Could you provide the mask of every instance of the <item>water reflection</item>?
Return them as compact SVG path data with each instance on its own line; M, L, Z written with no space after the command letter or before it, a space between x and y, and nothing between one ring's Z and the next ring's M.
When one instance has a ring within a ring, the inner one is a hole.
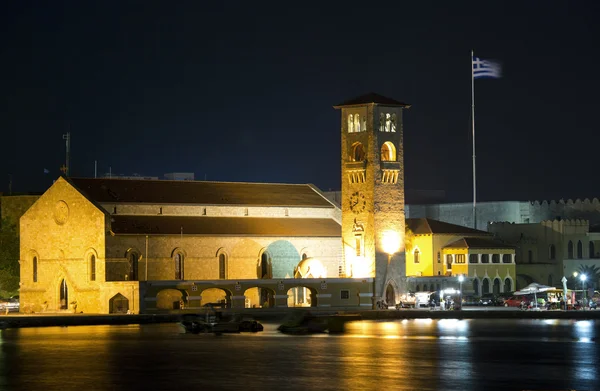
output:
M275 324L266 324L264 333L216 336L182 334L176 324L136 326L108 326L16 329L0 331L0 389L33 389L56 390L205 389L257 390L274 389L297 390L350 390L375 389L413 390L574 389L595 389L600 380L595 364L600 358L596 340L600 327L600 323L592 321L502 320L419 320L356 322L348 324L347 333L342 335L290 336L277 333Z

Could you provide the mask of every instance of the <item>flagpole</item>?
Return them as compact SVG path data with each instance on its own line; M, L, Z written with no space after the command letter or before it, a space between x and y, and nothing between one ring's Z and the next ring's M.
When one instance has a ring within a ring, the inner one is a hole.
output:
M472 112L471 114L472 118L472 154L473 176L473 228L477 229L476 201L476 165L475 142L475 115L474 92L474 77L473 60L474 54L472 49L471 51L471 59L472 79L471 94L472 102L471 106Z

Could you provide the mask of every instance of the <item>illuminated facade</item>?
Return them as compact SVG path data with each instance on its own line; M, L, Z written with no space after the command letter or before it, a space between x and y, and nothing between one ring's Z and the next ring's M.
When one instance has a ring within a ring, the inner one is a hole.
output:
M495 240L490 233L431 219L422 218L406 219L407 225L412 233L411 248L406 250L406 274L408 278L410 291L438 291L447 287L459 288L458 276L462 275L466 278L462 286L464 292L477 294L510 292L516 290L515 247Z
M404 195L403 130L402 122L403 110L411 106L376 94L369 94L342 103L334 107L341 110L341 135L342 197L341 201L343 256L340 266L340 274L359 278L363 277L374 278L374 303L383 298L388 303L396 303L405 286L404 269Z
M338 267L341 256L340 227L340 211L311 185L285 185L275 184L71 178L60 177L20 218L21 311L55 311L60 310L90 313L147 312L178 309L182 306L193 309L208 303L223 302L232 307L297 306L314 306L351 307L364 305L356 291L369 292L371 287L361 280L339 278Z

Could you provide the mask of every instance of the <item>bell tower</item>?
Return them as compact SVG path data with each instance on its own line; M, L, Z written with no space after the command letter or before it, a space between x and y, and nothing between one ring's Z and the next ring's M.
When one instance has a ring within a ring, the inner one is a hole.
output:
M342 197L341 201L342 219L343 260L340 266L341 274L351 278L374 278L373 306L382 299L390 305L398 303L400 293L406 290L404 245L405 219L403 144L403 109L411 107L409 105L377 94L371 93L344 102L333 107L341 110L341 137Z

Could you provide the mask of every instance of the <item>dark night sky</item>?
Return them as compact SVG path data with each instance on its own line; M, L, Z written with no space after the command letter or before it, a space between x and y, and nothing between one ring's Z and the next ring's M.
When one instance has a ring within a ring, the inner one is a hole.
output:
M44 2L4 1L0 9L1 109L0 191L8 191L9 175L13 175L13 192L44 191L59 175L65 156L64 133L72 126L72 176L94 176L94 160L98 161L98 173L133 174L160 176L168 172L194 172L199 180L239 181L313 183L325 190L340 188L340 114L332 105L371 91L413 104L404 117L406 189L445 189L449 201L470 201L472 189L470 121L470 49L483 58L503 62L502 80L475 80L478 200L513 200L600 197L600 181L595 173L600 134L595 114L600 102L598 6L593 1L499 2L346 2L330 6L328 2L257 2L153 1Z

